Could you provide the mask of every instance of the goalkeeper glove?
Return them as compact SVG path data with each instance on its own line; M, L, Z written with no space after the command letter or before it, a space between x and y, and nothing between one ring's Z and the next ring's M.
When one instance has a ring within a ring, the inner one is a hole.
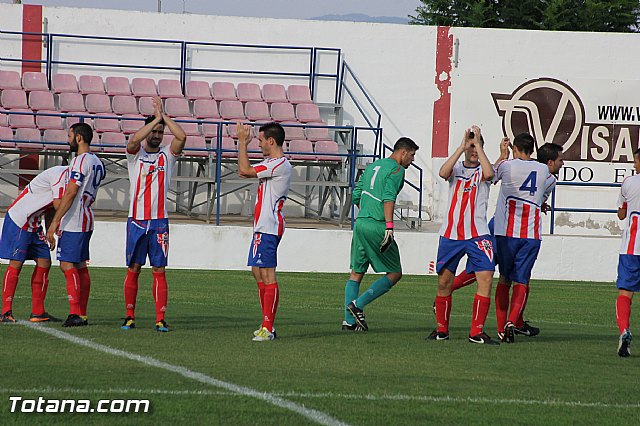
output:
M380 245L380 253L384 253L387 250L394 240L394 237L393 222L387 222L386 227L385 233L382 241Z

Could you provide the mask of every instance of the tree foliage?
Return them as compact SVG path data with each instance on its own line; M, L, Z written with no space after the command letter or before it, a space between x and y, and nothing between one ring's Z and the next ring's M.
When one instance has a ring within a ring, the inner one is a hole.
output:
M613 0L609 1L591 0L455 0L451 1L439 0L420 0L422 5L417 8L415 16L409 16L410 24L467 27L526 29L539 30L613 32L638 32L640 20L640 0Z

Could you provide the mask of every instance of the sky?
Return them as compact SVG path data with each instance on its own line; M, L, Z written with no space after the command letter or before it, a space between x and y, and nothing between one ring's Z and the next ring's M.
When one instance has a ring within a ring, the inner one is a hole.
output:
M382 16L406 18L410 14L414 14L415 9L422 3L418 0L162 0L162 12L180 13L184 11L188 13L234 16L304 19L326 15L340 15L358 13L364 14L374 17ZM23 0L23 4L41 4L45 6L55 6L101 8L132 10L158 11L158 0ZM4 3L11 3L11 0L0 0Z

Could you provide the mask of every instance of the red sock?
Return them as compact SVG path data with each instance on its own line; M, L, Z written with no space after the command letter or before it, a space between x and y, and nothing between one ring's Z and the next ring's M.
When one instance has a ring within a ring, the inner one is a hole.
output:
M616 318L619 329L621 334L626 330L630 328L630 312L632 301L632 299L626 296L622 295L618 295L616 302Z
M70 308L69 315L80 315L79 294L80 296L80 279L78 271L76 268L71 268L64 272L65 277L66 281L66 286Z
M16 288L18 283L20 271L8 265L4 275L2 290L2 314L12 310L12 303L15 293Z
M263 315L264 317L264 300L265 290L265 286L264 282L257 282L259 297L260 304Z
M271 332L273 331L273 326L276 314L279 301L279 288L277 283L265 285L264 293L264 297L263 320L262 326L266 328Z
M526 289L526 297L519 317L516 323L515 322L516 327L520 328L524 326L524 322L523 315L526 308L527 302L528 304L530 290L530 286L528 285Z
M509 306L510 286L502 283L498 283L495 294L496 311L497 329L498 333L504 333L505 325L506 325Z
M80 305L81 316L87 316L87 308L90 292L91 285L91 281L88 268L84 268L78 269L78 272L80 279L79 305Z
M526 302L527 294L526 288L527 286L523 284L517 284L513 286L513 289L509 311L509 315L508 320L515 325L522 312L522 310Z
M452 288L452 292L466 286L470 285L476 281L475 273L467 273L464 271L455 277Z
M44 268L37 266L34 269L31 279L32 301L32 314L37 315L41 315L45 313L44 302L48 287L48 276L49 268Z
M436 296L435 301L436 312L437 328L437 332L443 332L448 334L449 330L449 322L451 309L452 299L451 295L446 297Z
M153 295L155 303L156 311L156 322L163 321L166 310L168 295L168 290L165 272L153 272Z
M484 325L489 309L491 300L489 297L485 297L478 294L476 294L473 303L472 320L470 332L469 336L474 336L482 333Z
M127 270L127 273L124 282L124 291L126 310L126 317L135 318L135 308L137 296L138 288L138 283L139 273L130 271L132 270Z

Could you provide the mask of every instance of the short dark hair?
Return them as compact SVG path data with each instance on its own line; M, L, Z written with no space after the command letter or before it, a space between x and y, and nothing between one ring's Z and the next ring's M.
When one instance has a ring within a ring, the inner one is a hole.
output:
M93 136L93 131L91 127L86 123L74 123L70 128L75 137L76 135L80 135L85 143L90 144L92 140Z
M278 146L283 146L285 139L285 132L283 127L278 123L274 122L271 122L264 124L259 128L259 132L263 132L265 139L273 138Z
M155 116L151 115L153 116L150 116L146 117L145 121L145 125L146 125L154 121L155 120ZM162 124L164 127L165 123L164 120L161 118L158 124Z
M411 139L407 137L402 137L398 139L394 145L394 152L403 149L409 151L417 151L419 148L417 144Z
M537 161L544 164L548 164L549 161L555 161L563 150L563 147L559 145L551 143L546 143L537 149Z
M525 154L532 154L534 150L535 142L534 137L527 133L519 133L514 139L513 145L517 147L519 151Z

